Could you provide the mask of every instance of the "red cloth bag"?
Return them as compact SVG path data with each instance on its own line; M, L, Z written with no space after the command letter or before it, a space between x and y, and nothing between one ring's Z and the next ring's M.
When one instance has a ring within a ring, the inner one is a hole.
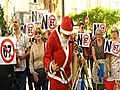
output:
M103 81L104 79L104 83L106 90L115 90L115 80L107 80L107 77L104 77Z

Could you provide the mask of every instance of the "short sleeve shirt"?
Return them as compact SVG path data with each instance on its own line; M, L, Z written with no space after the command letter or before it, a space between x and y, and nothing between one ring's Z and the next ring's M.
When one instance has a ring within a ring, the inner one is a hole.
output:
M16 48L18 49L19 55L25 54L25 50L29 47L30 47L30 45L27 35L26 37L26 33L25 35L22 31L19 35L19 38L16 43ZM19 68L15 68L15 71L24 71L26 67L26 60L22 60L21 63L21 67ZM14 33L9 36L12 37L16 38L15 34Z

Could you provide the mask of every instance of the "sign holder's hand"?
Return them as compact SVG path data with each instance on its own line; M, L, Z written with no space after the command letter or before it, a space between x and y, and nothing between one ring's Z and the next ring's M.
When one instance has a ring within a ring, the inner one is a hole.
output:
M34 71L32 74L36 83L37 82L39 81L38 75L40 75L38 73Z

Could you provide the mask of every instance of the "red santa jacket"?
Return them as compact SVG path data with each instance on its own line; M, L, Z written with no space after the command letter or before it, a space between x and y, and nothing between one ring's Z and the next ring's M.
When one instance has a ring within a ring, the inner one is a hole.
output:
M54 30L49 37L47 41L46 47L45 51L44 60L43 62L48 71L48 76L53 79L57 80L64 84L68 83L71 79L71 75L70 64L72 60L73 52L73 43L68 43L67 49L68 47L68 51L66 54L61 44L60 37L60 35L58 31L56 30ZM62 71L61 70L54 73L52 73L51 68L51 63L54 59L55 63L57 63L58 66L62 68L65 72L67 76L67 78L65 78Z

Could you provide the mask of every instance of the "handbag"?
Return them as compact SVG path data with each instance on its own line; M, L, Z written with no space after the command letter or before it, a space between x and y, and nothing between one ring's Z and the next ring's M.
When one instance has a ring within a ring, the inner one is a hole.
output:
M39 75L38 74L39 81L37 81L41 84L43 84L46 80L47 73L46 72L44 66L43 68L39 68L35 70Z
M103 80L106 90L115 90L115 80L112 80L111 77L104 77Z

